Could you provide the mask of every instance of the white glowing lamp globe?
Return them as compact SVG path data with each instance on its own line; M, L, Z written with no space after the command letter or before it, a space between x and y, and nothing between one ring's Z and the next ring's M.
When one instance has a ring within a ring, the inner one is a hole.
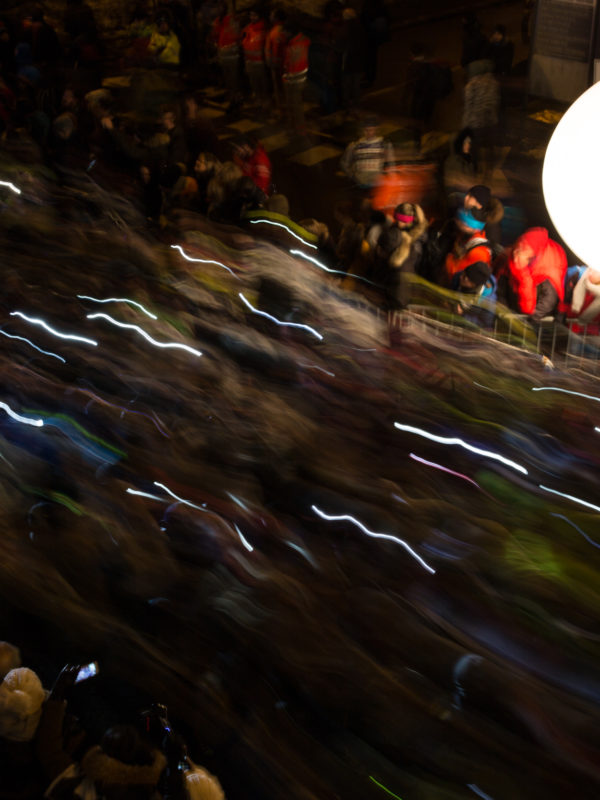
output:
M544 163L542 180L545 203L553 224L568 247L576 254L583 264L600 267L600 204L599 200L600 174L600 83L596 83L582 94L569 108L558 124L547 147Z

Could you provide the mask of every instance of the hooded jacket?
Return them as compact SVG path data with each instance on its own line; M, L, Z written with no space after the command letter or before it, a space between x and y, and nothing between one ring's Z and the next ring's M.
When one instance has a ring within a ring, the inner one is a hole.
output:
M558 296L559 300L564 300L564 285L567 266L567 260L565 252L561 246L549 238L546 228L532 228L520 236L515 243L508 262L511 286L518 298L521 311L526 314L531 314L535 311L537 300L537 287L545 281L549 281ZM519 266L515 263L514 256L515 251L522 245L529 247L533 250L534 256L525 266Z

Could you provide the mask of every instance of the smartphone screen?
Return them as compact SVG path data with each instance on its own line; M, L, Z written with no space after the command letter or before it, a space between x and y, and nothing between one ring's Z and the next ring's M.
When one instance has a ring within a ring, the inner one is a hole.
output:
M91 663L83 666L79 671L75 680L75 684L76 683L86 680L98 674L98 665L96 661Z

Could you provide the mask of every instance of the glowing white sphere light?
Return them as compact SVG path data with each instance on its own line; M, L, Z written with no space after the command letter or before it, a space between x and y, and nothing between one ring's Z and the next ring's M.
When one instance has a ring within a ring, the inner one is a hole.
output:
M543 190L546 206L553 223L563 240L584 264L600 267L600 83L596 83L582 94L569 108L558 124L547 147L543 170Z

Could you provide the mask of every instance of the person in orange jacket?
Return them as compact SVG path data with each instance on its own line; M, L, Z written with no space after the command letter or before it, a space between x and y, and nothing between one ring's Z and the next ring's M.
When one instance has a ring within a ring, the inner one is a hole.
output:
M303 97L308 71L308 54L311 40L303 34L292 20L288 20L284 25L284 32L286 39L283 62L283 73L282 77L289 124L294 132L303 135L306 131L303 104Z
M257 10L253 9L250 12L250 22L244 28L242 32L242 48L246 72L252 92L257 103L264 112L268 105L268 91L267 74L265 61L266 23Z
M552 314L559 300L563 301L565 279L567 268L567 259L564 249L556 242L549 238L548 231L544 228L538 227L527 230L516 240L508 260L509 286L513 299L524 314L530 315L533 321L538 322L545 316Z
M215 20L212 33L217 49L217 59L222 72L223 81L229 97L229 102L228 112L234 111L241 105L242 99L240 84L240 52L241 34L238 18L235 13L227 11L227 5L223 3L220 15Z

